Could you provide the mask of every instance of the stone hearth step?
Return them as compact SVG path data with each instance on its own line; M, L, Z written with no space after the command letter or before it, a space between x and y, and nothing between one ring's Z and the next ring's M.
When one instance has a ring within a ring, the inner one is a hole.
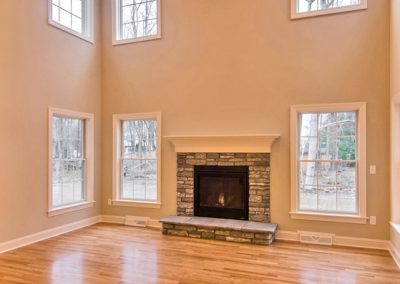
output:
M174 216L168 216L160 220L163 226L163 234L196 238L211 239L236 242L245 243L249 243L265 245L269 245L274 241L277 228L277 224L266 223L247 221L204 217Z

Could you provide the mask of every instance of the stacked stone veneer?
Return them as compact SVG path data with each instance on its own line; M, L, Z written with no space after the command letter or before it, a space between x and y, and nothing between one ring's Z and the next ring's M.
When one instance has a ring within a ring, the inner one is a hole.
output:
M177 153L177 216L193 216L194 212L194 165L219 166L249 166L249 220L259 222L270 222L270 153Z
M163 223L163 234L170 235L186 237L195 238L209 239L234 242L245 243L249 243L263 245L270 245L274 240L275 236L275 232L262 232L246 231L231 229L217 228L213 228L202 226L183 225L179 224Z

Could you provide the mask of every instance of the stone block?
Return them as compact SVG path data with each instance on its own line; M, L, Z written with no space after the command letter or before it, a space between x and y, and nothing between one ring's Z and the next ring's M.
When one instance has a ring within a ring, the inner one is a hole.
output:
M249 239L254 238L254 233L246 232L236 231L232 231L230 236L233 237L243 238L247 238Z
M201 231L201 238L206 239L214 239L215 234L213 233L215 232L207 232L203 231L202 233Z
M175 225L175 229L178 230L192 231L196 231L196 227L195 226L183 225Z
M225 230L215 230L215 234L217 235L228 236L231 234L231 231Z
M173 229L174 227L174 225L173 224L163 223L162 225L163 229Z
M252 243L256 244L265 245L269 245L273 242L271 240L263 239L254 239L253 238Z
M243 238L235 237L227 236L226 239L226 241L236 242L243 243L251 243L251 239Z
M171 230L173 229L169 230L168 231L168 235L181 236L188 237L188 233L187 231L175 230Z

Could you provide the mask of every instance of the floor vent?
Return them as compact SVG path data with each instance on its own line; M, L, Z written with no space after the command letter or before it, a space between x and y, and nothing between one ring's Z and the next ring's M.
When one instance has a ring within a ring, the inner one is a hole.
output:
M125 225L130 226L145 227L147 226L149 221L149 217L133 216L126 216L125 219Z
M320 233L313 232L299 231L299 237L300 243L316 244L323 245L333 245L334 236L336 236L334 234Z

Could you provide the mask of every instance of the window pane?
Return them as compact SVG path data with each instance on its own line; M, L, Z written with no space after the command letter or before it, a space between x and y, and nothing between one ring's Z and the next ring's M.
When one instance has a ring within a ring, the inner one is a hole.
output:
M54 160L53 163L52 179L53 183L53 206L55 207L76 202L84 201L84 188L83 184L84 180L84 161L64 161Z
M157 161L155 160L148 160L146 166L146 200L151 200L156 201L157 199Z
M356 163L354 162L352 163L342 163L338 164L337 175L337 185L341 187L355 187L356 185Z
M80 18L73 16L72 17L72 26L71 28L75 31L79 32L80 34L82 31L82 20Z
M300 162L300 186L305 185L312 186L310 185L316 186L318 185L317 176L318 169L317 168L317 163L313 162Z
M300 186L300 200L299 209L302 210L317 210L318 208L318 203L317 199L318 197L317 188L314 186Z
M357 192L355 187L351 187L349 188L338 188L337 191L337 210L342 212L355 213L357 212Z
M122 133L123 137L122 146L122 156L132 158L156 158L157 152L157 120L127 120L122 122Z
M336 204L336 188L334 187L319 187L318 192L318 210L325 211L335 211L337 207Z
M59 16L59 8L57 6L53 5L52 6L52 20L58 22L60 21Z
M304 113L300 115L300 136L303 137L308 136L317 137L318 129L318 115L316 114L312 114Z
M60 10L60 22L59 22L60 24L69 28L71 28L71 14L61 9Z
M65 10L69 12L71 11L71 0L59 0L60 4L60 7Z
M350 6L355 5L359 5L361 2L361 0L297 0L297 12L301 13L304 12L316 11L330 9L334 8Z
M72 14L80 18L82 18L82 1L80 0L72 0L72 11L71 9Z
M323 187L336 186L336 182L337 174L336 176L337 170L337 164L335 163L325 162L321 162L320 164L319 162L318 173L318 185Z
M300 157L298 157L302 160L316 160L317 158L317 152L318 146L317 141L317 137L301 137L300 140L300 151L299 153Z
M62 118L58 117L53 117L53 130L53 137L52 141L53 147L53 153L52 157L56 159L74 159L83 158L83 141L84 121L79 119Z
M156 35L158 30L158 24L157 20L158 14L158 10L157 1L153 0L149 1L135 1L121 0L121 15L122 19L120 19L121 25L120 30L122 39L138 38L143 37L149 36Z

